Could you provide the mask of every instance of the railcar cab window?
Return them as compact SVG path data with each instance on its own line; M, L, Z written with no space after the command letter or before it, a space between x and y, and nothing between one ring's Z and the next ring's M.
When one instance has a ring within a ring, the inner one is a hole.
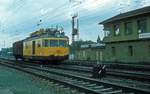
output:
M115 23L117 24L114 24L114 36L116 36L120 34L120 27L119 29L120 24L119 23Z
M43 46L46 47L67 47L68 43L68 41L66 40L44 40L43 42Z
M147 26L147 22L146 18L142 18L144 19L140 19L137 21L138 27L138 33L143 33L147 32L147 31L146 27L147 28L146 24Z
M127 35L132 34L132 22L125 22L124 26L125 24L125 34Z
M59 40L59 46L62 47L66 47L67 45L67 41L65 40Z
M58 41L59 40L50 40L50 47L55 47L59 46Z

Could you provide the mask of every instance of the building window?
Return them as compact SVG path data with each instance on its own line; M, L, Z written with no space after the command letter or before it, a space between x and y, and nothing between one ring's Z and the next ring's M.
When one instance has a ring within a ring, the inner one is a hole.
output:
M84 52L83 50L83 55L82 55L85 60L86 57L85 50Z
M128 46L129 56L133 56L133 47L132 46Z
M105 37L110 36L110 33L111 29L109 28L105 28L104 31L104 35Z
M125 25L125 34L128 34L126 35L131 34L132 34L132 22L126 22Z
M148 47L149 51L149 57L150 55L150 46Z
M143 33L147 32L147 28L146 30L147 26L146 27L147 23L146 19L141 19L137 21L138 25L138 33Z
M116 54L116 48L114 47L112 47L112 56L115 56Z
M115 24L114 27L114 34L115 36L120 34L120 31L119 24Z
M104 36L106 37L110 35L110 31L106 31L105 29Z

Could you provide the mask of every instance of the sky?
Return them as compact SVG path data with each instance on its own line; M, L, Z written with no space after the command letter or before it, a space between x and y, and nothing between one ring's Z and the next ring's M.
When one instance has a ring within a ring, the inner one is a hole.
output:
M70 39L71 41L71 19L72 15L77 14L78 14L79 24L79 39L84 40L89 40L96 41L98 36L100 36L101 40L104 36L103 33L103 27L102 25L98 25L98 23L114 16L118 14L133 10L144 7L150 5L150 0L45 0L47 1L41 0L0 0L0 48L9 47L11 47L13 42L24 39L29 36L30 33L40 28L44 28L53 27L57 25L63 27L66 34ZM41 24L38 27L37 24ZM42 20L42 22L39 21Z

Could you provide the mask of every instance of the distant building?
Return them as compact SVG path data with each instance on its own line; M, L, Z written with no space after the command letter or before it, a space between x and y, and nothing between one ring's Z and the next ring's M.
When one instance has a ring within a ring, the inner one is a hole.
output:
M103 61L103 57L104 59L103 54L103 53L105 46L105 44L98 43L95 43L91 44L84 44L80 46L81 47L76 50L76 55L75 56L76 60L81 60L96 61Z
M120 14L104 21L98 24L103 24L104 26L104 30L105 36L103 40L106 44L105 52L104 56L106 61L113 61L132 62L150 62L150 6L139 9L131 11L126 13Z
M77 56L78 50L79 48L80 50L81 45L87 44L91 44L96 43L92 41L88 41L78 40L80 41L76 41L71 45L70 46L70 52L69 59L72 60L78 60Z
M2 48L0 52L0 56L6 57L11 56L12 56L12 48Z

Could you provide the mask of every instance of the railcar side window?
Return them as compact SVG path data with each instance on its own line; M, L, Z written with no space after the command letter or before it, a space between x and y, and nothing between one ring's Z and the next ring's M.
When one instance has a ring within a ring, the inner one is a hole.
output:
M48 40L44 40L44 47L48 47L48 42L49 44Z
M59 40L50 40L50 45L51 47L55 47L59 46L58 41Z
M41 47L40 43L38 43L37 46L40 47Z
M37 47L41 47L41 45L40 41L38 41L37 46Z
M28 45L25 41L25 46L24 44L26 50L27 48L28 50Z

